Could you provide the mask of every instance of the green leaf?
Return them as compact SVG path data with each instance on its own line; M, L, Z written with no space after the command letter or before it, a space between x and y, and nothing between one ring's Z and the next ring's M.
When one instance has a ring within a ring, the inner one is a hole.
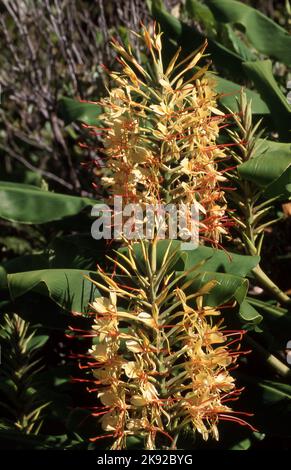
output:
M2 269L4 269L9 273L23 272L36 270L53 268L54 269L65 268L84 269L89 270L95 268L97 262L104 253L104 242L101 240L95 241L89 233L75 234L55 238L45 251L38 254L25 255L14 258L2 264Z
M281 195L284 199L290 195L286 188L286 187L291 181L291 145L286 143L280 143L268 141L267 140L262 143L266 148L262 148L264 152L243 163L237 167L239 173L241 177L256 184L265 190L264 193L265 197L270 198Z
M186 254L186 261L184 267L185 271L204 259L205 261L202 267L197 270L199 271L210 270L208 271L227 273L237 275L244 277L251 272L251 271L260 261L260 256L252 256L240 255L233 253L229 253L223 250L221 250L203 246L199 246L194 250L187 250L183 252Z
M243 66L249 78L253 81L256 88L259 92L262 98L267 104L270 110L272 111L271 116L278 131L281 139L290 142L291 114L291 108L287 101L287 99L282 92L277 83L273 75L272 68L272 62L269 60L260 60L262 61L250 62L244 62Z
M271 404L280 402L281 400L288 399L291 406L291 386L287 384L268 380L264 380L259 385L263 392L263 400L264 404Z
M0 265L0 290L6 289L7 288L7 284L6 271L4 267Z
M104 240L96 240L92 238L91 234L85 234L75 234L56 238L49 248L49 268L65 268L84 269L88 270L96 268L96 263L104 256L105 242Z
M230 24L221 25L223 26L223 32L225 35L227 39L227 41L231 47L243 60L247 61L251 61L256 60L256 56L252 53L250 49L240 38L235 32L231 25Z
M249 285L247 279L243 278L259 263L259 257L246 256L233 254L229 254L230 260L224 251L205 247L198 247L197 250L189 251L185 263L185 270L189 269L200 261L205 260L205 263L187 277L189 279L193 278L193 282L190 288L191 292L195 292L207 282L213 280L217 280L217 284L209 293L204 296L205 305L218 306L235 299L239 306L238 312L238 316L241 323L253 325L260 323L263 317L245 300ZM202 273L197 278L197 271Z
M128 451L135 450L140 450L144 449L145 444L144 441L144 437L142 436L128 436L126 439L126 444Z
M15 382L12 378L8 377L5 377L3 373L1 376L0 385L0 391L5 395L9 397L14 396L17 394L17 386ZM3 328L2 324L1 327Z
M207 271L225 273L246 277L251 271L260 261L260 256L250 256L237 254L218 249L203 246L199 246L195 249L184 249L182 241L174 240L160 240L157 245L157 268L161 267L164 255L170 243L171 243L170 253L177 252L177 255L171 268L174 271L186 271L202 261L204 261L203 265L195 270L195 273ZM133 246L137 258L142 264L143 256L140 243L135 243ZM118 251L124 253L128 252L126 247L121 247Z
M206 30L208 34L211 34L215 29L216 24L215 19L210 9L204 4L199 1L195 0L186 0L186 9L190 17L194 19L203 25Z
M154 4L153 7L153 16L160 24L162 29L169 38L173 39L182 46L185 51L191 52L202 43L205 38L203 34L200 33L181 22L176 18L168 13L163 9ZM214 62L218 67L223 66L228 70L231 68L237 72L237 74L244 75L244 71L242 67L242 62L243 58L216 42L208 39L209 45L208 49ZM234 112L238 112L238 106L236 96L239 96L241 86L233 82L215 75L209 72L207 75L216 81L216 91L222 95L219 99L220 103L229 108ZM252 99L252 110L254 114L269 114L269 108L260 97L260 95L254 91L244 88L248 99Z
M277 196L284 200L291 197L291 162L289 165L279 178L274 181L273 183L268 186L264 192L264 195L266 199L272 198L276 196Z
M247 300L243 300L242 304L241 302L239 313L241 318L247 322L251 322L256 324L261 322L263 318L263 316L259 314L259 313Z
M37 334L39 335L34 335L29 341L27 346L27 350L29 353L42 347L45 345L49 338L49 336L47 335L41 335Z
M251 297L247 297L248 302L263 311L265 315L267 315L274 318L275 320L278 319L286 318L289 323L291 322L291 318L288 314L288 309L286 308L279 307L275 305L269 301L263 301L256 298Z
M75 372L75 364L70 365L64 364L66 365L59 365L56 367L51 367L47 369L40 371L39 376L39 380L42 384L46 384L51 388L57 391L71 391L73 386L71 377Z
M78 214L87 207L94 205L94 201L85 197L79 197L44 191L34 186L25 185L13 183L0 182L0 198L1 202L0 211L0 218L27 224L40 224L63 219L65 217L73 216Z
M213 280L217 281L217 285L207 294L203 296L205 305L214 306L218 306L226 303L231 300L235 299L240 305L244 300L248 290L248 280L234 275L206 271L197 276L195 272L188 275L186 278L194 280L189 288L189 292L193 293L197 291L208 282ZM244 317L243 320L247 320Z
M170 254L176 251L176 256L169 271L175 271L177 276L188 270L202 261L205 261L193 271L186 276L186 279L192 280L189 292L196 292L209 281L216 280L217 284L209 293L204 295L204 299L205 305L218 306L234 300L240 305L244 303L248 288L248 280L244 278L259 262L259 257L233 254L228 254L222 250L217 250L212 248L200 246L196 249L190 250L181 249L182 242L178 241L160 240L157 246L157 268L159 269L162 265L164 255L171 242ZM246 322L254 324L259 323L263 317L252 307L245 303L243 309L238 309L239 320L245 324ZM140 242L133 245L134 251L139 264L144 264L142 251ZM124 254L128 251L126 247L122 247L118 250Z
M64 120L65 126L73 122L81 122L88 125L93 126L98 126L100 122L98 118L102 111L102 109L97 103L77 101L73 99L65 97L62 97L58 104L58 116Z
M152 13L156 21L160 23L162 29L166 35L173 39L187 52L191 52L199 46L205 40L205 36L196 29L180 21L172 15L168 13L165 9L160 7L154 3L152 9ZM228 69L231 67L238 75L244 73L242 67L242 59L239 55L225 47L224 45L213 39L208 38L208 50L211 54L212 58L217 66Z
M20 237L12 236L3 236L5 237L0 237L0 244L3 244L5 247L5 251L10 251L14 252L14 255L20 255L31 252L32 247L30 243L26 240Z
M248 403L252 403L252 408L255 412L254 421L254 425L259 428L260 432L270 433L274 436L278 436L281 440L285 436L291 436L290 424L291 414L291 385L275 381L261 379L258 377L252 377L238 372L237 375L241 379L241 383L246 386L245 395L245 399Z
M20 273L50 269L77 269L88 270L95 269L97 261L104 255L104 242L93 240L90 234L74 234L67 236L56 238L48 248L44 252L37 254L25 255L14 258L0 265L0 289L7 289L7 274Z
M252 439L246 438L242 440L230 447L228 450L248 450L251 446L252 443L251 440Z
M217 75L213 77L216 83L216 91L220 94L219 101L222 105L229 109L233 112L239 112L239 106L237 98L240 94L241 86L233 82L221 77ZM262 99L258 93L245 87L244 88L247 98L247 100L252 102L252 113L254 114L263 115L270 114L270 110L268 106ZM208 73L209 76L213 76L214 74Z
M258 311L262 314L263 318L263 329L265 334L269 330L273 338L273 339L267 340L270 345L271 342L275 343L272 346L273 350L281 348L282 344L286 344L289 339L288 333L291 328L291 318L289 309L284 309L266 301L259 300L256 298L247 297L247 301Z
M12 299L16 299L31 291L36 292L42 295L49 296L53 301L66 310L72 311L83 312L87 309L89 302L99 295L98 291L90 281L83 276L94 276L93 272L75 269L51 269L49 270L43 270L31 271L23 273L8 274L7 279L9 289Z
M232 0L208 0L207 5L215 16L216 20L228 23L238 24L244 27L246 36L256 49L267 56L271 56L284 63L291 66L291 37L286 30L277 24L258 10L240 2Z
M41 254L37 254L25 255L14 258L4 263L3 262L3 267L7 273L12 273L30 271L36 270L45 269L49 268L49 262L47 256L42 253Z
M74 439L70 438L67 434L61 435L43 435L25 434L19 430L15 430L8 427L1 423L0 424L0 439L3 444L6 450L25 450L56 449L63 450L67 448L71 448L79 443Z
M255 148L260 150L260 152L268 152L275 151L281 154L281 153L286 154L290 154L291 148L291 144L282 142L267 140L269 139L258 139L258 141Z

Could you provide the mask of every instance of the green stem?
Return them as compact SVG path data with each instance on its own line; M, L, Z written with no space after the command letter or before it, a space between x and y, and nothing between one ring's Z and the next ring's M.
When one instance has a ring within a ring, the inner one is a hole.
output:
M257 248L256 243L254 224L253 204L251 200L252 199L250 195L252 194L251 186L245 181L245 193L247 197L246 210L247 214L246 223L246 232L248 239L245 244L247 253L253 255L258 255L260 251L261 247L262 240L260 240L259 249ZM268 276L262 269L258 264L252 271L256 278L260 283L263 287L270 291L279 302L283 304L289 305L291 304L291 300L288 295L283 292Z
M170 448L171 450L175 450L178 448L176 447L179 436L179 431L174 437L173 441Z
M258 264L252 271L255 276L262 286L270 291L278 301L282 303L282 304L291 305L291 301L290 297L281 290L268 276L262 269Z
M158 241L156 236L152 242L151 242L149 251L150 255L151 272L150 279L150 292L151 302L152 316L155 320L158 325L159 323L159 309L156 302L157 300L156 292L157 276L157 245ZM162 398L166 396L166 381L164 375L166 371L164 360L164 355L162 351L163 347L163 339L161 334L161 330L157 327L155 338L156 344L156 348L158 352L157 357L158 371L160 374L159 379L160 391L160 395Z
M288 311L287 309L282 309L282 308L267 304L267 303L262 301L248 296L247 299L248 302L256 307L260 308L266 312L267 312L279 318L281 318L285 316Z
M151 269L154 277L155 275L156 277L157 263L157 238L155 237L152 243L151 248Z
M258 352L261 357L265 360L267 364L271 367L280 375L285 378L291 378L291 369L278 359L272 354L270 353L253 339L249 336L246 337L246 338L248 342L255 351Z

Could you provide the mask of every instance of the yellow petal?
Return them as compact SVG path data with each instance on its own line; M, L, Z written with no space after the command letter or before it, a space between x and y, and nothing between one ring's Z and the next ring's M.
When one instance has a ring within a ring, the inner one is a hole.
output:
M135 406L141 407L139 406L145 406L147 404L147 400L141 396L137 395L134 395L131 399L131 403Z

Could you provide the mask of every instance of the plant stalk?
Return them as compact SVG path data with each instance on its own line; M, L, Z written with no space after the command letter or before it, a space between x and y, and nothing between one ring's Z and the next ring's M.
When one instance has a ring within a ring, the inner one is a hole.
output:
M266 362L273 369L281 376L285 378L291 379L291 369L276 357L259 344L252 338L248 335L246 338L248 342L251 346Z
M290 297L281 290L268 276L262 269L258 264L252 271L262 286L270 291L274 296L281 304L290 305L291 305L291 301Z

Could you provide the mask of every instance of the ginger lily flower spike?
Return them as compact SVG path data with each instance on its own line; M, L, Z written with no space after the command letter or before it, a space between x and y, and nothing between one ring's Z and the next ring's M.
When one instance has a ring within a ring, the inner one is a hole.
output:
M122 195L125 203L174 204L183 204L188 208L195 203L200 213L199 233L207 239L218 243L221 234L225 233L226 218L224 193L217 183L226 179L217 168L217 162L225 157L223 146L216 145L220 123L225 115L216 108L216 93L211 80L205 76L208 66L192 71L202 57L207 46L206 42L197 50L184 59L179 59L181 50L177 51L166 68L163 63L162 54L161 32L151 34L144 26L141 35L136 35L143 41L145 49L149 56L149 65L147 70L138 63L130 47L127 50L115 40L111 43L119 55L118 60L122 67L122 73L110 72L111 77L116 85L101 102L104 109L103 119L104 127L102 132L105 149L106 162L102 182L108 191L110 203L114 195Z
M188 276L196 267L177 276L173 270L176 252L170 242L160 266L155 257L160 242L141 241L142 257L138 256L134 243L128 243L123 253L119 251L116 262L120 272L113 278L100 270L98 281L91 280L102 293L91 305L92 330L84 335L95 338L86 358L81 358L81 367L90 371L89 379L84 379L89 391L98 397L98 405L92 414L97 420L103 431L90 440L94 442L104 438L111 443L110 448L115 450L128 448L131 437L140 441L140 447L152 450L161 448L174 449L182 445L179 439L185 433L200 433L205 441L210 437L219 440L218 421L230 421L253 428L239 416L251 414L232 410L228 403L237 399L242 390L235 387L234 379L230 374L239 355L249 353L239 349L244 330L226 330L223 326L223 320L213 321L222 314L217 308L208 306L203 299L216 282L211 280L195 292L190 294Z
M84 335L95 338L82 367L91 371L91 378L84 381L92 385L91 392L97 394L98 404L93 415L103 430L92 441L103 439L111 443L112 450L128 448L130 439L138 439L142 447L149 449L179 447L182 433L199 433L203 439L219 439L218 420L230 420L251 428L239 415L249 414L234 411L226 403L236 400L242 390L235 387L234 379L230 374L239 355L247 353L239 349L244 331L225 330L223 320L215 321L221 314L219 308L208 305L205 297L217 282L210 281L195 290L192 282L203 262L187 271L176 272L176 263L180 242L167 241L163 256L157 235L152 239L136 243L123 238L123 248L118 251L112 265L113 276L99 269L97 280L90 279L100 291L100 296L89 306L93 329ZM162 61L161 33L150 34L144 27L140 36L151 60L147 70L138 63L131 50L113 42L123 69L121 73L114 72L110 74L117 84L102 101L104 126L103 132L106 160L102 182L107 189L109 204L115 195L123 195L127 203L152 204L169 203L182 204L186 207L196 203L200 209L199 229L203 236L215 243L225 231L225 199L219 184L224 178L217 168L217 161L225 157L224 151L216 144L222 113L216 109L216 96L213 86L205 75L206 67L193 71L206 48L206 44L185 59L179 61L179 49L166 68Z

